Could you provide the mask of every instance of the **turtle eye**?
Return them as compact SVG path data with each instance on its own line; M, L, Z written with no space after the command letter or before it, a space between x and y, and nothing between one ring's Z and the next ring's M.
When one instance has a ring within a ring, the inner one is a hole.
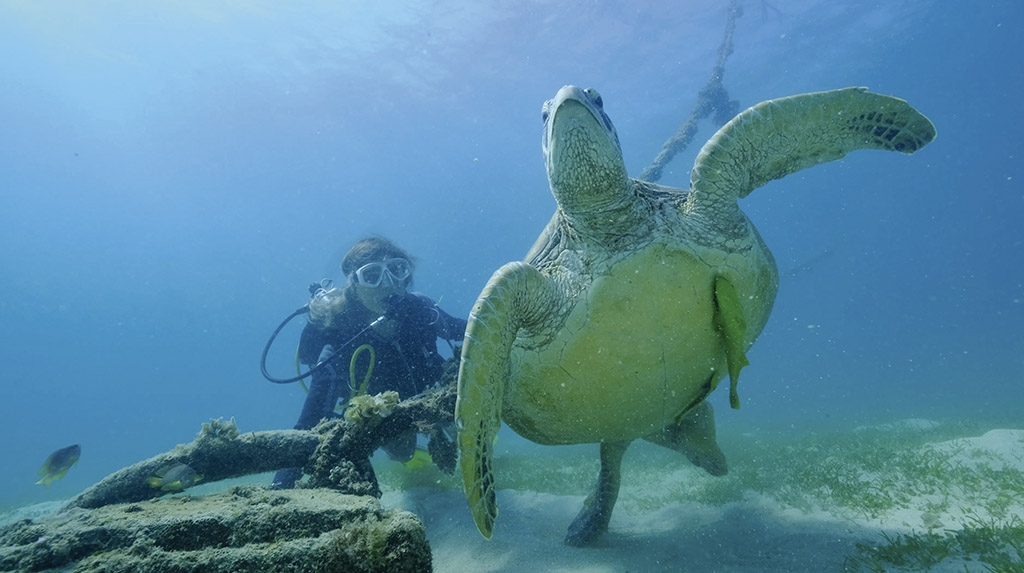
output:
M542 123L546 123L548 119L549 115L549 113L546 108L542 111Z
M593 103L600 108L603 108L603 100L601 96L598 91L592 88L588 88L583 91Z

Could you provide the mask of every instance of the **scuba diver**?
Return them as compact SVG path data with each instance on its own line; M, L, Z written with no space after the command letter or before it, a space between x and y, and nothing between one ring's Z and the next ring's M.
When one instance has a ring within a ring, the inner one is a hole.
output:
M358 241L343 258L341 268L348 282L341 288L318 288L308 306L309 318L300 338L298 360L310 367L310 388L295 429L309 430L324 418L334 417L339 398L344 405L354 395L371 395L390 390L397 391L401 400L420 393L440 380L444 360L437 351L437 340L462 341L467 324L466 320L453 317L441 309L428 296L410 292L414 268L411 256L386 238L371 237ZM416 433L395 436L381 448L393 459L404 463L412 458L416 449ZM302 468L287 468L276 472L271 488L290 489L302 475ZM266 371L264 350L264 375L273 382L295 381L306 375L286 380L273 379ZM287 319L305 311L305 307Z

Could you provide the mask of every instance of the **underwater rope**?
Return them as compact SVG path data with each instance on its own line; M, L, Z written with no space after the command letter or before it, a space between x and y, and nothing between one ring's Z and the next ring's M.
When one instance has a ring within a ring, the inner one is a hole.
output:
M667 140L653 162L641 172L639 179L656 183L661 178L664 167L679 153L684 150L696 135L698 121L715 113L714 119L719 125L723 125L736 115L739 109L738 101L729 99L728 94L722 83L727 58L733 51L733 36L737 18L743 14L736 0L731 0L728 11L728 18L723 39L718 52L718 58L706 84L698 93L697 100L689 117L679 129L676 134Z

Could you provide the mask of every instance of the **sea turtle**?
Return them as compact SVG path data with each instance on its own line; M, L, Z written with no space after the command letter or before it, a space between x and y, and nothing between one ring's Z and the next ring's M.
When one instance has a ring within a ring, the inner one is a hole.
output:
M630 441L641 438L681 451L711 474L725 473L725 461L715 441L712 409L705 399L727 373L730 379L730 404L739 407L736 385L740 369L748 364L745 354L765 326L777 292L778 272L773 256L736 201L767 182L811 166L841 158L852 150L868 148L914 153L936 137L933 124L904 100L853 87L765 101L735 116L706 143L694 163L689 191L628 178L617 134L596 90L566 86L544 105L543 152L557 211L523 261L508 263L494 273L472 309L462 351L456 410L461 471L467 499L479 531L489 539L497 513L492 445L502 420L523 437L541 444L600 443L601 466L597 486L570 527L565 543L584 546L605 531L618 493L621 458Z

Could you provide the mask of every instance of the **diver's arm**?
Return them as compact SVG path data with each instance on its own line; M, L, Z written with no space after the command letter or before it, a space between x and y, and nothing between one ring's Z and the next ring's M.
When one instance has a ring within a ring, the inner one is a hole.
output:
M317 362L323 348L328 343L329 337L323 328L309 321L305 326L300 336L298 351L298 358L301 363L310 367L314 366Z
M423 310L426 322L433 328L437 338L461 341L464 335L468 322L464 319L455 318L443 310L429 297L420 293L412 293L406 297L407 301L415 300Z
M338 379L333 365L329 363L315 371L311 376L310 387L299 418L294 428L300 430L306 430L312 428L322 419L331 415L338 395ZM334 352L332 345L325 345L321 351L318 363L326 360L332 356Z
M438 337L443 339L461 342L464 336L467 325L467 319L457 318L452 316L440 308L435 306L438 313L437 328L437 333Z

